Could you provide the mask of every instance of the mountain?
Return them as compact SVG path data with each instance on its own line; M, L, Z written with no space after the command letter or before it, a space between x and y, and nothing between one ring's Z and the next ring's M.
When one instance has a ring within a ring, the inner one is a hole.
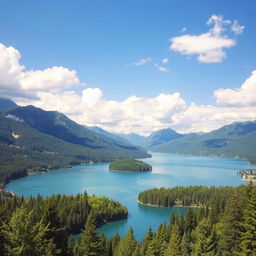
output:
M105 138L106 140L110 140L109 139L113 141L116 141L117 143L126 144L132 145L132 143L131 143L127 140L117 135L118 134L111 133L97 126L92 126L94 127L87 127L91 130L99 134Z
M123 134L119 133L115 135L117 135L117 136L122 138L135 145L141 145L142 142L145 138L145 136L142 136L138 134L133 133Z
M176 139L180 138L184 136L183 134L180 134L173 130L169 128L165 129L162 129L154 132L145 138L143 140L141 143L142 146L148 149L159 145L165 143L169 142Z
M0 111L8 110L11 109L19 107L12 101L12 100L4 98L0 98Z
M26 106L6 111L0 112L0 184L4 184L13 178L25 175L28 169L36 170L65 167L80 163L85 163L91 161L111 161L125 157L138 158L149 157L146 151L132 145L107 138L83 126L76 123L61 113L53 111L47 111L31 106Z
M159 152L178 153L185 154L208 155L212 155L224 157L235 157L244 158L248 159L251 163L256 163L256 121L252 121L248 122L239 122L224 126L216 130L209 133L203 134L189 134L180 138L174 140L168 143L156 146L151 150Z

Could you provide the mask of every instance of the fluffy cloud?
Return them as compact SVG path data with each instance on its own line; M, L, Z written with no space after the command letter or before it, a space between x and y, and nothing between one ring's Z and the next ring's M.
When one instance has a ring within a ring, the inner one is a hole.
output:
M256 106L256 70L254 70L249 78L244 82L240 88L236 89L219 89L214 92L214 96L216 97L216 102L219 104L231 106L235 106L239 107L244 106Z
M209 105L197 105L193 103L184 111L176 114L172 118L173 122L171 126L181 132L187 133L190 132L208 132L219 128L225 125L229 124L233 122L241 122L251 120L256 120L256 107L247 107L243 109L234 107L221 107Z
M24 66L20 64L20 60L21 56L18 50L12 47L7 47L0 43L0 91L2 96L9 97L17 97L38 98L38 92L61 90L69 88L76 85L80 84L79 78L77 76L76 71L67 69L69 68L59 67L55 66L44 70L26 70Z
M160 94L154 98L145 98L133 96L129 97L123 101L104 100L103 93L99 88L87 88L83 90L81 97L73 91L55 92L40 92L39 94L40 100L22 100L17 103L24 105L31 104L47 110L56 110L64 113L79 123L85 124L89 126L97 125L111 131L128 133L132 131L144 134L150 133L153 130L155 130L168 127L171 121L171 117L175 114L185 110L187 106L184 100L181 98L179 93L167 94Z
M146 58L143 58L138 61L133 63L134 66L142 66L152 61L152 58L148 57L144 57Z
M118 132L125 133L134 132L146 135L155 130L170 127L175 129L180 132L189 132L210 131L235 121L239 121L256 120L256 71L253 71L250 77L243 83L239 89L219 89L214 92L217 104L222 104L223 106L188 104L184 101L179 93L161 93L155 97L149 98L131 96L122 101L106 100L102 91L98 88L85 88L81 94L76 92L73 87L81 83L80 82L75 71L62 67L54 67L43 70L34 70L28 71L20 63L20 54L14 47L6 47L0 44L0 93L2 97L11 97L20 105L26 105L30 104L48 110L56 110L65 114L79 123L90 126L96 125L113 132ZM213 27L214 33L221 33L223 30L222 23L214 17L213 21L217 24ZM157 64L155 68L161 68Z
M207 22L208 26L214 25L208 32L197 35L190 35L188 34L177 37L174 37L170 39L171 44L170 49L185 55L197 55L197 59L201 62L208 63L215 63L223 61L226 56L225 48L229 48L235 45L235 38L229 38L226 32L228 26L235 35L241 34L245 26L240 26L236 21L224 20L222 16L212 15Z

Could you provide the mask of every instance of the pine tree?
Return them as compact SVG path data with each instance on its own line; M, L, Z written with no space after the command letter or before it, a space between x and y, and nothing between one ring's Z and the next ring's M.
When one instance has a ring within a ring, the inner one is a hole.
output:
M243 225L244 231L242 234L242 241L240 246L241 250L241 255L251 256L255 256L256 254L256 186L251 184L250 184L248 189L247 196L247 203L246 208L244 214L244 223Z
M48 229L40 222L33 224L32 217L32 211L28 212L25 208L17 208L13 214L10 220L9 225L4 225L4 234L6 238L6 247L7 255L16 256L26 256L30 255L37 256L43 256L58 255L58 251L52 240L46 239L45 235Z
M60 251L60 256L65 256L67 253L67 247L68 237L67 233L66 228L62 222L61 222L58 214L57 207L53 199L47 199L45 203L43 216L42 218L42 222L49 227L46 233L46 239L50 240L52 239L58 251Z
M133 252L134 253L137 243L134 236L132 228L130 228L126 236L122 239L121 240L114 254L116 256L132 256Z
M0 255L4 256L5 254L5 247L6 239L4 233L4 226L7 222L7 212L5 208L1 207L0 208Z
M193 256L198 256L202 255L207 256L215 256L217 251L217 237L215 228L214 224L213 226L209 220L210 219L202 219L193 233L193 236L195 241L192 247L193 248L192 253Z
M113 256L116 249L120 241L120 237L118 233L117 233L112 237L110 238L107 244L107 256Z
M240 250L239 246L241 242L241 236L243 229L242 225L243 211L244 204L240 194L239 195L238 192L232 195L229 200L227 204L225 214L222 221L222 224L218 225L221 227L221 233L220 237L221 237L219 249L222 255L236 255L239 251Z
M92 212L91 212L88 217L86 222L85 227L79 240L76 246L75 251L75 256L102 256L101 253L101 244L100 239L97 235L95 223L95 218Z
M179 228L175 223L172 227L172 231L170 240L168 245L167 250L166 250L164 255L167 256L181 256L181 240Z
M152 240L149 244L148 248L146 252L146 256L152 256L150 255L159 256L163 256L167 247L168 238L167 233L168 233L168 229L166 226L166 225L161 224L159 227L157 232L156 233L156 234Z
M144 256L146 253L148 247L153 238L153 233L151 227L150 227L147 233L143 239L142 244L141 242L141 247L140 252L142 256Z

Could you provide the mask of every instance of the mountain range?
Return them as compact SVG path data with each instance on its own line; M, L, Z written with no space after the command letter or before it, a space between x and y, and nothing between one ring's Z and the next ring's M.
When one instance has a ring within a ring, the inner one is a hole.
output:
M228 157L246 158L252 163L256 163L256 121L244 122L239 122L224 126L212 132L200 134L199 133L181 134L169 128L155 131L148 136L142 136L134 133L128 134L115 134L107 131L99 127L89 127L76 123L63 114L55 111L46 111L42 109L31 106L20 107L10 100L6 99L0 99L0 185L2 186L11 179L26 175L29 172L45 171L54 168L69 167L75 164L84 163L110 161L129 157L134 158L151 157L144 148L151 151L160 152L184 154L205 155Z
M9 100L0 100L0 149L1 153L0 158L0 183L3 185L12 178L26 175L28 170L45 170L53 168L67 167L75 164L102 161L111 161L127 157L136 158L142 158L151 156L145 150L121 139L108 137L92 130L71 120L65 115L55 111L45 111L39 108L32 106L18 107L15 103L11 104Z
M151 148L152 151L184 154L207 155L236 158L244 158L248 159L252 163L256 164L256 121L251 121L249 122L239 122L224 126L219 129L213 131L208 133L202 134L188 134L182 137L159 145Z

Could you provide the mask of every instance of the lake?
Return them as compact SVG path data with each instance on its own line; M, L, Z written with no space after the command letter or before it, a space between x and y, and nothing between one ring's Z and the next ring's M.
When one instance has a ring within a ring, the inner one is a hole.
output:
M118 201L128 207L129 214L128 219L107 224L98 229L100 231L105 232L108 238L117 232L123 237L126 233L131 225L138 240L142 239L150 226L156 230L160 223L169 222L170 214L174 211L179 213L187 211L187 208L166 208L137 205L137 195L144 190L156 187L167 187L195 185L216 186L222 186L226 185L235 186L246 183L235 173L241 169L254 168L248 161L241 159L235 159L172 154L160 153L152 153L152 158L142 160L153 166L153 171L144 173L130 173L110 172L108 169L109 163L101 163L75 166L71 168L54 170L45 173L29 175L7 184L6 189L12 191L17 195L22 195L25 197L40 195L47 196L54 194L75 194L87 191L89 195L96 194L94 195L105 196Z

